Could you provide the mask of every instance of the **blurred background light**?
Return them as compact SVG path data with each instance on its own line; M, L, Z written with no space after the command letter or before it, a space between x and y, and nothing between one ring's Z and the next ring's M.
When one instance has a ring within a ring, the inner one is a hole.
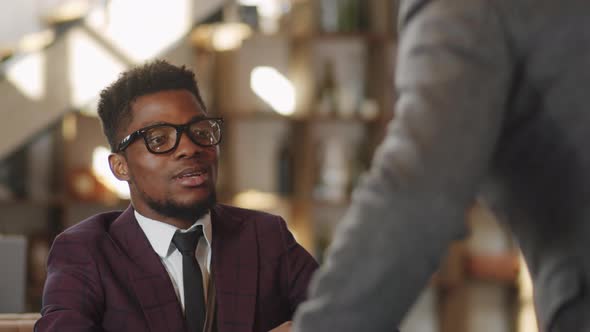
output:
M288 200L283 199L275 193L267 192L252 189L240 192L234 196L232 204L243 208L263 211L265 212L282 216L288 215L290 211L290 204Z
M275 208L279 204L280 200L276 194L258 191L256 190L246 190L248 191L241 192L236 195L234 199L234 203L238 206L251 209L264 210L269 210Z
M290 11L291 5L291 1L285 0L239 0L238 3L243 6L255 6L257 10L259 23L261 32L270 34L279 32L280 24L279 25L280 18L286 13Z
M45 55L41 52L35 52L14 60L8 67L6 73L6 77L9 82L15 86L26 96L34 100L39 100L43 98L46 92L45 79Z
M110 0L107 5L93 10L86 19L88 25L109 41L117 48L136 62L144 61L157 56L185 36L191 28L192 22L192 8L190 0L145 1L141 0Z
M217 51L228 51L238 49L242 44L244 40L251 36L252 30L248 25L236 22L226 22L228 23L205 24L198 26L191 34L191 41L199 47Z
M293 115L295 108L295 90L293 85L287 78L274 68L270 67L263 66L259 67L256 67L252 70L250 78L250 86L254 93L273 108L277 113L284 115Z
M224 24L219 24L214 27L212 35L212 45L215 50L220 51L225 51L239 48L242 44L243 40L249 37L252 33L250 27L244 24L240 23L222 23Z
M109 166L108 157L111 152L108 148L101 146L94 148L92 164L92 171L99 182L122 199L129 199L130 197L129 188L127 182L118 180L111 171Z
M71 101L74 106L78 108L82 108L97 99L100 91L116 79L120 72L124 70L125 66L101 46L87 35L84 31L79 29L72 31L69 43L69 55L70 63L69 77L71 93Z

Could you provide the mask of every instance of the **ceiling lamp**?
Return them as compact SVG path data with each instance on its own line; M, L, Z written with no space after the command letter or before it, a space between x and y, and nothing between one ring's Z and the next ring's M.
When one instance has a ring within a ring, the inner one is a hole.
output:
M18 45L18 50L27 53L32 52L39 51L45 48L51 44L55 39L55 32L52 30L47 30L25 35L20 41Z
M67 1L46 12L44 16L44 20L50 25L59 25L64 24L82 19L89 11L89 5L87 1L79 0L70 0L72 1Z

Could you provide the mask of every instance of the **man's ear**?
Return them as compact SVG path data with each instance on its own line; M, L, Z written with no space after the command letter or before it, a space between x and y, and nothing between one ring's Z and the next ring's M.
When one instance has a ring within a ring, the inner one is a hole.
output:
M126 158L122 155L118 153L111 153L108 158L110 168L112 172L116 178L122 181L128 181L130 177L129 178L129 174Z

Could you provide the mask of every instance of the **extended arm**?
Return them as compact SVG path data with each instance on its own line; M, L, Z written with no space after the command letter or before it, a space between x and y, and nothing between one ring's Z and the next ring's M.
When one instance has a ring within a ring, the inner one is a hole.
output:
M471 202L486 171L501 129L512 70L501 26L492 1L484 0L405 1L403 9L401 43L399 49L396 83L400 96L396 106L396 117L389 127L386 137L377 151L370 170L354 193L352 204L338 230L325 264L314 279L309 301L301 305L295 319L294 331L386 331L398 326L407 311L437 268L450 242L465 236L464 212Z

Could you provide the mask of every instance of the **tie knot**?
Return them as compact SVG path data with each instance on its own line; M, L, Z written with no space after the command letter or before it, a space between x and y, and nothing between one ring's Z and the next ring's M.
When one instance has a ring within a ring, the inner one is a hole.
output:
M181 253L184 256L194 256L197 245L200 238L203 234L202 230L202 226L198 225L194 231L187 232L183 233L178 231L173 235L172 241L176 247Z

